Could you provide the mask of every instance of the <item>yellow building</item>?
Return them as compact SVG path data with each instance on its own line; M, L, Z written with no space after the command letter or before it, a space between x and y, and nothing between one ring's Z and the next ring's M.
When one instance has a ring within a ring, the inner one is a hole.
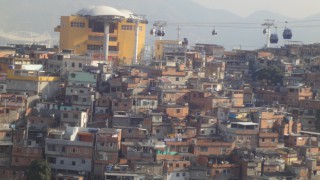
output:
M283 159L286 166L287 165L291 165L295 162L298 162L298 156L297 152L293 149L289 148L279 148L275 151L280 155L281 155L281 159Z
M181 42L180 42L176 40L156 40L155 45L155 59L158 60L162 60L164 57L164 55L166 52L181 46Z
M114 8L106 6L94 6L82 9L75 15L61 17L61 23L55 28L55 32L60 32L60 49L65 50L70 50L77 54L83 54L88 53L95 59L119 60L119 63L131 64L136 59L137 61L141 60L141 53L144 47L145 43L146 25L147 21L143 17L135 15L131 12L127 10L118 10ZM105 32L105 28L110 30L108 31ZM138 31L136 31L136 27L138 27ZM136 36L139 39L136 41ZM108 44L106 49L105 44ZM110 40L106 42L107 38ZM103 56L109 57L107 59Z
M10 93L28 93L29 95L33 95L38 94L38 95L43 97L44 98L51 98L55 97L57 93L60 88L61 81L59 77L52 76L46 75L45 76L44 71L33 70L19 69L9 69L7 73L7 91Z

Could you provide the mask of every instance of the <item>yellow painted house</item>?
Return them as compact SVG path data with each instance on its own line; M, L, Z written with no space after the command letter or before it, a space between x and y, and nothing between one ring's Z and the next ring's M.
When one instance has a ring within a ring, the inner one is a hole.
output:
M59 77L45 75L43 71L32 70L18 69L9 69L7 73L7 91L11 93L20 93L24 92L30 94L28 95L33 95L37 94L45 98L51 98L55 97L56 93L58 92L61 81Z
M155 56L156 60L162 60L163 58L163 57L165 50L166 46L171 47L177 46L180 45L180 42L176 40L156 40L155 45Z
M292 165L293 163L299 161L297 152L293 149L289 148L279 148L275 151L281 155L281 159L283 159L286 165Z
M66 16L62 16L60 24L55 28L55 32L60 32L60 49L65 50L69 50L76 54L85 54L87 53L93 57L93 59L104 59L103 47L104 43L104 31L105 27L103 21L108 21L109 27L109 46L108 60L112 60L115 61L119 59L120 63L131 64L134 58L136 41L136 27L138 27L138 38L137 57L138 61L141 60L141 53L145 45L146 23L145 21L129 21L133 15L133 13L127 10L119 10L106 6L95 6L82 9L76 15ZM108 17L115 14L122 18L115 21L109 21Z

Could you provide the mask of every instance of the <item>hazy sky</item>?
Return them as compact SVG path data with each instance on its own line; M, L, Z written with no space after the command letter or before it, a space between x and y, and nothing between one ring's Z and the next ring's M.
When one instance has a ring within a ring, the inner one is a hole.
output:
M267 10L271 11L287 16L295 18L302 18L316 14L320 13L320 0L194 0L192 1L197 2L209 8L218 9L225 9L230 11L238 15L243 16L248 16L256 11L263 10Z

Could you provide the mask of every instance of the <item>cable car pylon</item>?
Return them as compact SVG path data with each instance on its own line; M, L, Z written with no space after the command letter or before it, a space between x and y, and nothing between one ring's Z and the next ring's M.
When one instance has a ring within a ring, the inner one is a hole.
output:
M266 46L268 48L270 47L270 43L271 33L270 28L274 26L274 20L267 19L264 21L266 22L261 25L265 27L263 31L264 32L262 33L267 35Z

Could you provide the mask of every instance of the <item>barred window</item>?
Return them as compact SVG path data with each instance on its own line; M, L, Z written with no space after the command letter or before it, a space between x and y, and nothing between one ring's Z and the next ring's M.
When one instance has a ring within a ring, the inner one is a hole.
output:
M122 25L121 28L123 30L133 30L133 26L129 25Z
M83 22L71 22L71 27L76 27L85 28L85 23Z

